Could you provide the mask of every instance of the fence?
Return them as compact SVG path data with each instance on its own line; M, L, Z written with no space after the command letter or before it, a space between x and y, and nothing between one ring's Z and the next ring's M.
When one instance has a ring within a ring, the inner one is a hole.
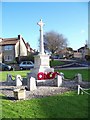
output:
M82 90L82 94L85 93L89 95L90 95L90 93L86 92L86 90L90 90L90 88L87 89L83 88L79 85L78 86L78 96L81 92Z

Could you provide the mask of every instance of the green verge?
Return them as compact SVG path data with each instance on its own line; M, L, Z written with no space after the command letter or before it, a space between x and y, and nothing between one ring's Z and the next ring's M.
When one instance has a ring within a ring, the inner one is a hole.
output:
M89 81L90 83L89 74L89 70L87 69L69 69L67 70L58 70L58 72L63 72L65 77L66 78L72 80L70 79L74 78L75 74L79 73L83 75L82 76L83 81Z
M30 73L30 70L24 70L20 71L4 71L0 72L0 81L6 81L7 78L7 74L12 74L10 75L14 76L13 79L16 79L14 78L15 76L19 74L20 76L21 74L22 78L26 78L27 77L27 73Z
M59 66L65 64L65 62L63 61L55 60L51 60L50 62L50 66Z
M77 95L77 91L71 91L64 93L64 94L52 96L49 97L39 98L28 100L12 101L6 99L5 96L1 95L2 103L2 117L5 118L36 118L88 118L88 95L85 94L81 95Z

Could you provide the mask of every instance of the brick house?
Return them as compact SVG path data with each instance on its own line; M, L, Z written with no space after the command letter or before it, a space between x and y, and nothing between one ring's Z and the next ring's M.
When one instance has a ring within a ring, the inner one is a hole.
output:
M27 43L29 44L25 43L25 41L21 35L17 35L19 36L15 38L1 38L0 41L0 48L1 54L0 58L1 56L0 60L1 59L5 62L11 62L15 61L15 60L18 56L19 58L24 56L24 57L28 55L28 51L29 52L34 52L33 48L32 51L31 50L29 43Z

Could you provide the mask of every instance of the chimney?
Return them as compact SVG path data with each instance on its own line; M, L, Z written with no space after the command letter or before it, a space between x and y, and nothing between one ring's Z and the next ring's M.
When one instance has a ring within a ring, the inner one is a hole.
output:
M18 54L19 62L20 64L20 45L21 35L18 35L19 45L19 49Z
M22 38L21 35L18 35L18 39L20 40Z

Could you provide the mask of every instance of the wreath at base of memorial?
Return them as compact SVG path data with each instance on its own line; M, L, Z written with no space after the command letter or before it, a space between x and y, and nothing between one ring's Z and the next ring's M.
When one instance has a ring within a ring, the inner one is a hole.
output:
M50 72L46 73L40 72L37 74L37 79L40 80L41 80L54 79L57 75L61 75L60 74L59 72Z

